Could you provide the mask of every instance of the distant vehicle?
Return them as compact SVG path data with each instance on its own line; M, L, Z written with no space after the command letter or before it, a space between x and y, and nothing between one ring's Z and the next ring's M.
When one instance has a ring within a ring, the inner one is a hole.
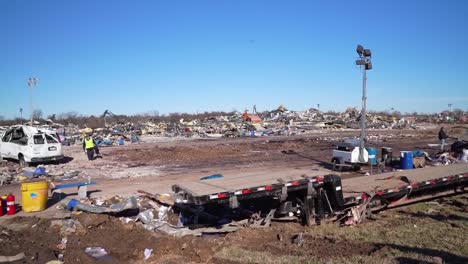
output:
M2 157L18 160L22 167L27 167L31 163L54 161L59 160L63 158L62 145L59 137L57 133L50 131L38 129L30 126L18 126L5 130L1 136L0 147L0 152Z
M333 151L332 163L333 165L333 170L340 170L344 167L351 167L356 170L360 170L359 151L359 146L356 144L345 142L341 143L338 143ZM366 149L364 149L364 163L367 163L368 159L368 153Z

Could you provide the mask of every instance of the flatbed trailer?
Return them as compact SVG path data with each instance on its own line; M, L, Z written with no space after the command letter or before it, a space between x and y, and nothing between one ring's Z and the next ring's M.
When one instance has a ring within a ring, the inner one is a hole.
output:
M293 215L302 220L308 225L318 223L325 218L346 214L350 216L354 209L366 207L366 209L387 206L400 201L439 193L453 190L462 192L468 183L468 164L463 163L451 165L391 172L374 175L342 179L332 171L321 169L299 170L292 170L286 173L282 172L274 172L267 174L241 174L227 175L217 179L182 182L171 187L177 195L177 203L183 207L199 208L190 212L203 211L202 207L209 207L224 206L235 210L249 208L262 208L264 216L269 210L268 217L289 217Z

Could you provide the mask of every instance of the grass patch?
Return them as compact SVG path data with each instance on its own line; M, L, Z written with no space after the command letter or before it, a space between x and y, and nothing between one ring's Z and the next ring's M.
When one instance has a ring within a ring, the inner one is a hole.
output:
M339 227L334 224L329 224L316 228L311 228L309 232L319 235L338 235L345 239L361 241L372 243L377 243L403 245L413 247L421 247L434 249L443 251L447 251L464 256L468 256L468 243L465 242L468 231L468 213L462 212L453 206L449 206L444 200L443 205L439 205L431 203L423 203L384 212L383 215L378 215L378 221L370 221L354 227L347 228ZM466 195L463 197L457 197L453 200L466 203Z
M353 255L342 257L319 258L320 254L311 256L279 254L275 252L262 251L262 249L241 248L237 246L228 246L217 252L216 259L227 261L227 263L270 263L279 264L286 263L290 264L295 263L418 263L423 262L432 263L437 262L441 259L447 263L468 263L468 243L466 243L466 234L468 234L468 213L465 209L468 203L468 196L466 194L442 199L435 203L421 203L389 210L377 215L377 221L369 221L354 227L340 227L333 223L304 229L308 235L319 238L328 237L338 237L349 242L352 248L354 243L368 243L376 246L377 250L369 254ZM277 243L274 241L265 241L265 243ZM334 250L331 244L329 250Z
M346 257L327 258L313 257L304 257L285 255L279 256L266 252L261 252L248 250L236 247L227 247L218 252L215 256L215 263L241 263L258 264L262 263L269 264L317 264L321 263L338 264L371 264L380 263L384 264L391 263L416 263L425 262L430 263L434 260L432 257L421 254L409 252L401 252L398 250L392 249L385 253L385 258L380 254L362 256L357 255Z

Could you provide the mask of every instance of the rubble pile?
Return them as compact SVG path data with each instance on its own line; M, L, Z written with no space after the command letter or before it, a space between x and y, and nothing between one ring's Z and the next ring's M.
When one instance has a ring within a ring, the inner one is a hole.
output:
M323 112L314 108L303 111L292 111L281 105L277 109L259 114L252 115L247 113L233 112L228 115L212 116L201 119L171 121L154 121L126 122L120 121L112 123L106 123L106 127L92 129L88 128L81 129L76 125L71 123L64 125L56 123L48 119L46 123L38 126L44 129L55 131L60 135L63 145L81 144L82 135L91 132L101 146L122 145L126 142L138 142L141 135L151 135L159 137L206 137L210 138L250 136L287 135L303 134L317 130L354 129L360 129L361 111L355 107L348 107L343 113ZM397 117L400 115L366 113L366 127L370 129L418 129L417 124L423 122L436 123L454 121L449 118L447 113L428 115L420 115L412 117ZM4 131L7 127L0 127Z
M357 108L352 107L348 107L344 113L324 113L314 107L302 112L290 111L283 107L279 107L279 108L266 114L263 119L267 126L282 123L290 129L305 132L308 130L321 129L342 129L347 128L356 129L360 127L359 123L361 114ZM366 126L369 128L389 129L416 128L413 122L403 119L398 119L389 117L370 114L366 114Z
M126 198L118 196L109 196L79 200L73 199L63 199L57 207L67 211L72 211L72 216L83 213L98 214L105 214L120 218L121 224L128 225L138 225L147 230L179 237L188 235L199 236L210 234L221 234L234 232L245 226L256 227L255 223L250 223L246 220L242 221L234 221L226 219L214 226L213 223L193 226L187 223L193 221L193 210L180 204L176 204L174 198L168 194L152 194L142 191L138 191L145 194ZM65 237L62 241L61 249L66 248L66 235L80 231L84 226L76 220L70 219L56 220L51 223L52 227L59 226L60 234ZM183 212L189 210L191 214L190 218ZM200 213L204 216L210 215L212 217L209 213Z
M17 176L21 171L19 164L11 162L4 161L0 161L0 186L8 184L16 180Z

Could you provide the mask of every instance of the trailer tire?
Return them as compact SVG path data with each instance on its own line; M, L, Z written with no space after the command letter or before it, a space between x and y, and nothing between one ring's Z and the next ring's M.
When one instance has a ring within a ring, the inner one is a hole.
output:
M310 227L316 224L316 220L314 212L313 213L314 207L313 209L314 201L311 199L307 199L307 196L305 199L303 211L304 221L305 224Z
M338 158L333 158L332 161L332 170L335 171L340 171L341 173L342 167L343 166L338 166L336 165L341 163L340 162Z

